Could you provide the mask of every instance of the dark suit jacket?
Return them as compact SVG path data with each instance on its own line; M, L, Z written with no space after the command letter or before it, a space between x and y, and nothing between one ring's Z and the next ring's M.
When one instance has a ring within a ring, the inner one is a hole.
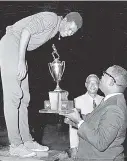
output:
M102 103L91 113L87 115L85 121L80 127L78 130L79 140L80 138L78 151L77 156L77 157L82 159L85 161L87 160L92 161L112 161L116 160L121 161L120 157L123 156L123 145L122 145L125 139L126 134L127 120L126 121L127 111L126 102L123 94L119 94L121 95L116 95L111 97Z

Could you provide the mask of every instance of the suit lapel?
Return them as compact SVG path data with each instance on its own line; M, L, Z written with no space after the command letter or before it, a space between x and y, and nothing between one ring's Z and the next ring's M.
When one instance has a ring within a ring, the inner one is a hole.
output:
M108 100L104 101L104 97L101 102L89 115L87 119L87 121L96 114L99 110L103 108L108 104Z

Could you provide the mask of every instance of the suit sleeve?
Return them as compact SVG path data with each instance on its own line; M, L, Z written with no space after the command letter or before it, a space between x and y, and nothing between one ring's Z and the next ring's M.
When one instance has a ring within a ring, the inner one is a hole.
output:
M105 151L108 147L114 140L116 138L117 134L123 123L124 118L123 115L122 111L120 110L118 106L108 106L108 107L101 117L99 123L98 127L95 129L94 127L90 127L86 122L83 123L78 130L78 136L87 141L91 144L97 149L100 151Z

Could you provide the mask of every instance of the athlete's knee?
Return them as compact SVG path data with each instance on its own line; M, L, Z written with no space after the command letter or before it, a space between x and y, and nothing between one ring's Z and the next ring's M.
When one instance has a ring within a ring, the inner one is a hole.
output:
M4 98L4 104L5 108L7 106L16 106L14 107L19 108L22 97L23 96L22 91L23 90L19 89L14 91L3 92Z

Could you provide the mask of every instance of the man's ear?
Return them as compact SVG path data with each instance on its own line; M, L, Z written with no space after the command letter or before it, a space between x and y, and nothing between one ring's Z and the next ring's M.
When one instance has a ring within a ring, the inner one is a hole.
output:
M85 87L87 88L87 83L85 83Z

